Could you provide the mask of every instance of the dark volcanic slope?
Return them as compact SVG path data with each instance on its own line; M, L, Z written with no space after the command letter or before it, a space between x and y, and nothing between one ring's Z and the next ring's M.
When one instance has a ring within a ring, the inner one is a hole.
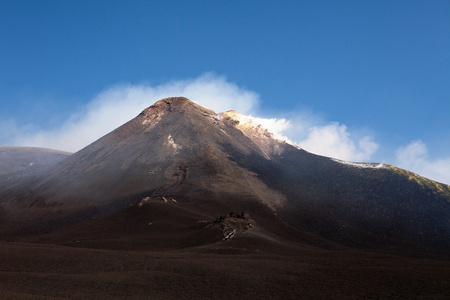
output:
M51 149L32 147L6 147L2 146L0 149L0 176L9 174L28 169L31 167L43 169L51 166L55 164L70 155L71 153Z
M48 230L54 227L116 212L130 204L137 204L144 198L158 199L163 196L175 198L179 202L191 202L191 208L213 219L221 214L249 209L267 212L271 212L274 205L278 205L285 199L281 193L271 190L252 173L229 159L229 150L245 155L253 154L263 157L261 150L240 131L233 126L221 121L215 113L199 106L188 100L177 98L162 100L147 109L134 119L53 167L46 176L35 178L26 183L25 188L10 190L2 196L4 206L5 228L43 230Z
M350 164L312 154L272 138L271 134L260 127L245 123L238 113L230 112L218 115L184 98L170 98L159 101L145 110L137 117L85 148L55 165L43 176L31 178L19 188L12 188L1 194L3 220L0 229L4 234L49 231L71 224L79 224L66 230L77 237L88 236L93 239L104 237L115 240L130 236L153 243L167 237L165 247L173 248L209 244L227 237L250 243L262 241L324 244L334 242L352 246L385 248L400 247L447 252L450 245L450 190L448 186L430 181L409 172L386 165L364 164ZM87 223L79 223L94 218Z

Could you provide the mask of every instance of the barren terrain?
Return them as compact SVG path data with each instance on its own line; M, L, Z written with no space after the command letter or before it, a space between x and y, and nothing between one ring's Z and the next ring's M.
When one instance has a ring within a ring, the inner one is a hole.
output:
M228 299L233 298L252 299L448 299L450 295L450 261L444 260L409 258L351 250L333 251L316 249L305 249L289 255L278 255L274 253L247 252L235 249L199 250L149 252L136 251L100 250L49 245L12 242L0 242L0 290L2 299Z

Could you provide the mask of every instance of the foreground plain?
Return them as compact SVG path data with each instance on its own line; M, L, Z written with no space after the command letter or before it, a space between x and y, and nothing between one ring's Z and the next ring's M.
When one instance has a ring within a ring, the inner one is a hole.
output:
M243 299L450 299L450 261L440 258L427 259L423 258L401 257L364 251L348 250L331 251L317 248L298 251L289 255L239 251L223 247L206 251L195 249L183 251L167 251L155 252L106 250L79 248L54 245L13 242L0 242L0 289L1 299L228 299L237 297Z

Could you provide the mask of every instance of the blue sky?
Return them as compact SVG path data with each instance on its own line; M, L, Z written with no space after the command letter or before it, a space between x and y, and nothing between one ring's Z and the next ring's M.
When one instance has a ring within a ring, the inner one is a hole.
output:
M0 144L44 146L74 151L110 130L162 97L180 93L216 110L238 108L244 113L263 118L271 118L281 133L305 149L321 154L354 161L375 161L398 165L439 181L450 183L450 50L450 1L125 1L0 1ZM83 134L82 128L94 133L86 139L76 137Z

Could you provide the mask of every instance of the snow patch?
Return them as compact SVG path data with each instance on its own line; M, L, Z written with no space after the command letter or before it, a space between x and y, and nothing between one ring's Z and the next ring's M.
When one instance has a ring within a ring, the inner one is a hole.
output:
M362 163L350 162L337 159L331 159L334 161L343 164L359 168L372 168L374 169L387 168L387 165L382 163Z

